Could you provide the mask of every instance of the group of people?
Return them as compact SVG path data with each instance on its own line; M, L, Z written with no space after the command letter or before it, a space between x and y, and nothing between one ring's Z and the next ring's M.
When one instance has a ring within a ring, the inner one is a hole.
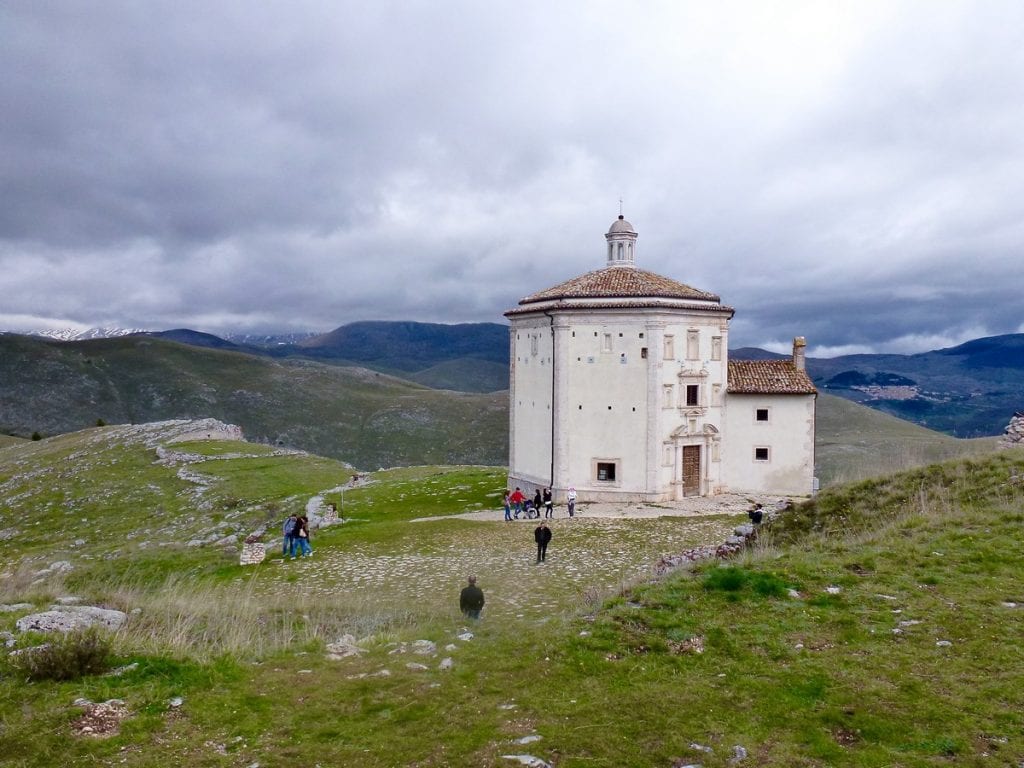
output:
M544 519L554 519L552 493L550 488L537 489L532 499L525 496L520 488L516 487L512 492L506 491L503 498L504 514L504 520L509 521L520 518L520 514L525 514L525 519L540 518L542 508ZM577 493L574 487L570 487L567 492L567 505L569 517L574 517Z
M283 534L282 557L294 559L298 557L311 557L313 552L310 542L309 520L306 516L293 513L284 521L282 530Z

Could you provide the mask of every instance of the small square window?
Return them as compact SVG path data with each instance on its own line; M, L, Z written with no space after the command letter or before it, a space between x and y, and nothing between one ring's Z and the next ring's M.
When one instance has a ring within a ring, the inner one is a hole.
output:
M756 411L756 422L769 422L769 409L765 408L757 408Z
M609 482L615 481L616 477L616 464L613 462L597 462L597 480Z
M754 452L754 460L757 462L769 462L769 447L755 447Z

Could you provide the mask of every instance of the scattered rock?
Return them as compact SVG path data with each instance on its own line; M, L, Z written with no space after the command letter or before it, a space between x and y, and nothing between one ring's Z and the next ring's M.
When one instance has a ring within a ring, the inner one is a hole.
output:
M530 755L502 755L501 757L505 759L517 761L528 768L553 768L550 764L537 757Z
M69 596L61 596L56 598L55 602L61 605L77 605L83 602L83 599L80 597L67 595Z
M946 640L940 640L936 642L936 647L950 647L954 644L950 641Z
M57 574L66 573L73 570L73 565L68 561L57 561L52 563L46 568L34 573L34 577L44 577Z
M428 670L428 666L418 663L414 662L410 662L406 664L406 668L412 671L424 671Z
M440 670L445 671L451 670L453 666L453 661L451 657L446 657L440 662L439 667Z
M67 606L62 608L29 615L16 620L16 628L22 632L30 631L47 632L68 632L93 626L101 626L115 630L122 626L128 616L123 611L86 606Z
M471 632L466 631L457 635L457 639L464 642L472 640L474 636Z
M118 677L133 671L139 667L139 663L135 662L127 665L115 668L105 675L109 677Z
M171 698L168 702L168 706L171 708L180 708L184 701L183 697L178 696Z
M326 645L327 658L333 660L338 660L349 657L358 655L366 651L357 645L355 637L349 633L341 637L337 642Z
M795 589L790 588L787 593L788 597L795 599L802 599L801 593Z
M131 715L123 700L113 699L100 703L92 703L87 700L78 699L75 705L84 708L85 712L71 723L72 732L78 736L86 736L96 738L104 738L117 734L121 722Z
M748 752L743 746L735 745L732 750L731 756L728 760L729 764L736 764L747 758Z
M689 744L689 747L694 750L710 754L713 753L713 748L709 746L699 744L699 743L694 742Z
M2 643L3 647L8 648L13 647L15 643L15 638L14 634L8 631L2 631L0 634L0 643Z
M0 605L0 612L7 613L20 612L33 609L34 605L31 603L16 603L14 604L6 604Z
M417 655L432 655L436 654L437 650L436 644L434 642L427 640L417 640L411 644L410 651Z
M532 734L520 738L513 741L513 743L523 745L536 742L542 740L543 737L537 734Z
M833 595L841 593L842 590L841 587L832 585L825 588L825 592Z
M248 542L248 540L243 545L239 561L239 565L255 565L263 562L266 557L266 548L265 544L259 541Z

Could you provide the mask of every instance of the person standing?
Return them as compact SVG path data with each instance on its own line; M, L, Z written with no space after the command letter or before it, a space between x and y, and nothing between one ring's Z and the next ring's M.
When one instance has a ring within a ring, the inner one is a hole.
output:
M537 545L537 564L544 562L546 558L546 549L552 537L552 533L546 522L542 521L540 525L535 530L535 541Z
M308 520L305 515L298 516L298 525L295 534L295 539L298 545L300 557L312 557L313 551L310 542L310 538Z
M541 516L541 511L543 502L542 497L541 489L537 488L535 491L535 494L533 498L533 506L535 511L538 518Z
M543 501L545 512L545 519L553 519L553 508L552 493L550 488L544 488L543 493Z
M567 497L568 515L571 519L574 515L575 505L577 497L576 489L573 486L569 486L567 493Z
M503 502L504 510L504 521L512 521L511 511L511 507L510 494L507 490L504 494Z
M514 492L511 494L510 499L514 508L514 514L515 520L519 518L525 498L520 488L516 487Z
M476 585L477 577L471 574L468 578L468 586L464 587L460 594L460 609L465 617L472 619L479 619L485 600L482 590Z
M282 530L283 534L282 555L283 558L290 555L294 557L294 547L295 549L294 536L297 525L297 516L293 513L288 516L284 522Z

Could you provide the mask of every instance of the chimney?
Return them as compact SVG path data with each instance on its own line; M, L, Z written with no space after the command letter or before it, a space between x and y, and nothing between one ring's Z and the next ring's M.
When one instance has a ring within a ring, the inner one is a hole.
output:
M793 338L793 363L797 370L806 371L805 353L806 347L806 339L802 336Z

